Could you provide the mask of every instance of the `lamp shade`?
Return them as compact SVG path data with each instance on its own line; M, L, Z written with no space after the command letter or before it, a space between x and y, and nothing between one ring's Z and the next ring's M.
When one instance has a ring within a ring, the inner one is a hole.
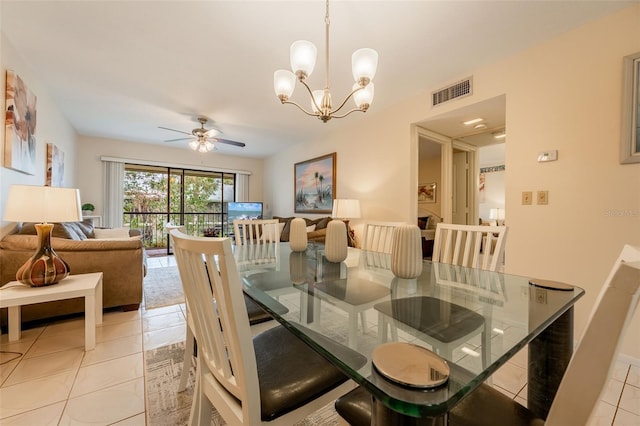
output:
M345 219L355 219L360 218L360 205L359 200L355 199L334 199L333 204L332 217L336 218Z
M504 209L496 208L492 209L490 209L490 219L499 220L504 220L505 216L504 213Z
M286 100L290 98L294 91L295 87L295 82L296 78L294 74L290 71L286 70L278 70L274 72L274 89L277 96L282 99Z
M314 44L305 40L298 40L291 45L290 52L291 69L298 77L302 76L306 77L310 76L315 66L317 53L317 50Z
M360 90L354 93L353 98L355 103L357 107L363 109L367 109L371 104L373 100L374 94L374 83L370 82L370 83ZM356 82L351 90L354 90L360 87Z
M378 62L378 54L375 50L368 48L361 48L354 52L352 56L352 71L355 81L360 84L366 84L372 80L376 73Z
M82 220L80 196L79 189L41 186L12 185L9 190L4 217L5 221L40 222L70 222Z

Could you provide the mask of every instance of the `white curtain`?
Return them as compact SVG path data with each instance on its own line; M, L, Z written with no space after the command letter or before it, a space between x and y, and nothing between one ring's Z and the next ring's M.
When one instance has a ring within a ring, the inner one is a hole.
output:
M104 198L103 202L104 210L104 215L103 226L108 227L119 227L123 226L124 181L124 176L125 164L121 162L108 161L104 161Z
M235 188L235 201L240 202L250 201L249 198L249 175L237 173L236 175Z

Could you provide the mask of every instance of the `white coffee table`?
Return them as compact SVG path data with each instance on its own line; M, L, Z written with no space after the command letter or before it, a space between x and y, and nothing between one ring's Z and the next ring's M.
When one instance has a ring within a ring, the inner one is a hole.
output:
M8 308L9 341L19 340L21 335L21 306L38 303L81 297L85 297L85 350L93 350L95 346L95 332L96 326L102 324L102 311L103 307L102 290L103 272L71 275L56 284L42 287L33 287L14 281L6 284L0 291L0 308Z

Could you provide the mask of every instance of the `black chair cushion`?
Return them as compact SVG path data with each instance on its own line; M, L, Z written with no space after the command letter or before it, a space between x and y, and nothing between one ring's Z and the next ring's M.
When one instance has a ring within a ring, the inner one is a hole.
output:
M458 305L430 297L422 296L389 300L375 305L374 308L384 314L444 343L449 343L472 332L484 324L484 317L473 311Z
M454 408L449 414L449 426L544 426L544 420L538 418L526 408L488 385L483 384L460 402ZM371 424L372 412L372 397L363 387L359 387L336 400L335 407L337 413L353 426L363 426Z
M450 425L457 426L479 426L498 425L521 426L544 426L544 420L538 418L529 410L514 400L488 385L483 384L466 397L456 405L449 415Z
M257 335L253 340L256 357L261 401L261 416L264 421L270 421L302 406L345 382L348 378L344 374L323 357L308 346L291 332L283 327L275 327ZM327 345L336 345L332 350L344 350L342 359L349 358L347 363L352 366L363 365L367 362L365 357L346 347L326 338Z
M272 320L274 318L258 305L251 297L246 294L244 294L245 303L250 323L250 325L254 325ZM276 311L279 315L283 315L287 313L288 309L284 305L278 304L278 308Z
M335 403L335 408L337 413L352 426L367 426L371 425L372 411L372 396L365 388L358 386L353 390L337 399Z

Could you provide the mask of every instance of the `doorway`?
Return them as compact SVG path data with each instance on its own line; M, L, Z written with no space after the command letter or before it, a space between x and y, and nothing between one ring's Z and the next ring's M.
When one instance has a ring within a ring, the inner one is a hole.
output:
M500 217L504 219L504 182L501 188L494 185L490 202L486 198L479 181L481 177L480 168L487 166L483 159L486 151L494 152L493 145L502 144L502 160L492 160L500 162L504 172L504 146L506 139L496 139L495 135L505 135L506 109L506 96L503 95L449 112L417 124L418 142L418 180L421 184L427 167L435 171L433 164L440 163L440 173L438 189L440 201L434 208L445 223L476 224L489 220L489 212L502 209ZM418 207L419 213L425 206L419 202ZM434 149L433 144L438 146L439 150ZM441 158L436 158L438 151ZM432 165L426 166L425 161ZM469 124L474 119L480 119Z

